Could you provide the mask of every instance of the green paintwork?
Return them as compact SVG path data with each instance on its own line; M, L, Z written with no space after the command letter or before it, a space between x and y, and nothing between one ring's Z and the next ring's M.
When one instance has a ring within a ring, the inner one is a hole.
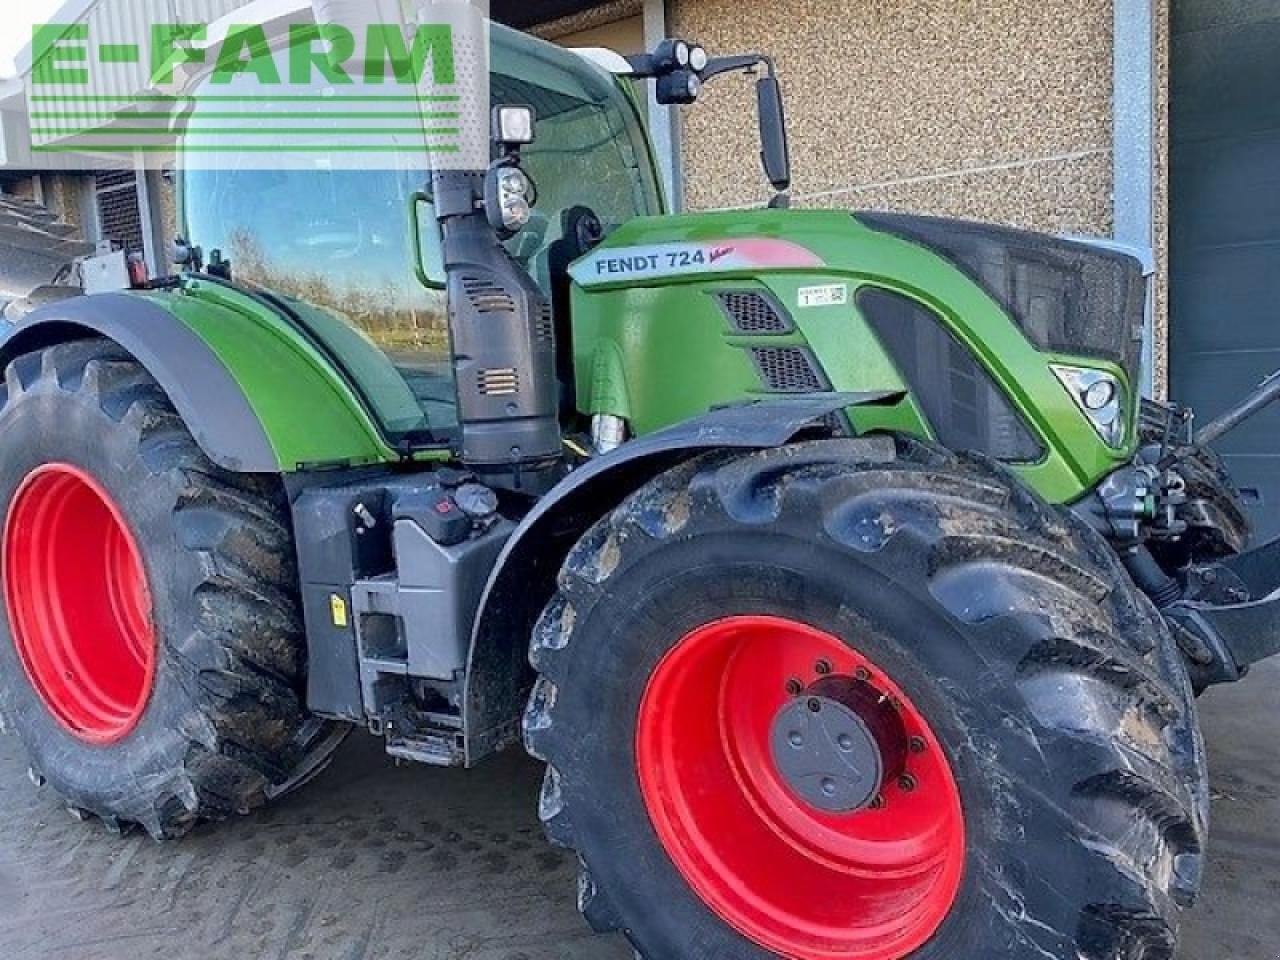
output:
M312 344L283 318L259 301L222 285L190 279L179 290L146 295L199 335L239 384L265 430L283 472L291 472L305 466L358 465L398 461L400 457L386 442L347 381Z
M1124 380L1122 370L1097 361L1036 351L986 292L945 260L917 245L870 230L842 212L769 210L636 219L613 232L603 249L681 242L715 242L748 237L784 238L816 254L826 266L688 275L572 290L574 348L580 413L624 416L641 435L744 399L767 397L747 348L753 345L807 345L837 391L903 390L902 378L853 303L859 287L874 285L894 290L934 308L991 372L1049 453L1040 463L1012 465L1025 481L1053 503L1075 500L1132 455L1132 449L1112 450L1102 442L1049 368L1060 361L1103 369ZM401 462L351 383L310 340L268 306L229 287L192 279L175 291L147 295L202 337L241 386L263 425L284 473L304 467ZM734 333L712 294L718 290L765 289L779 300L793 317L797 331L786 336L750 337ZM895 406L852 408L850 417L858 431L894 430L929 436L929 426L910 396ZM355 371L388 362L377 347L356 336L343 336L339 347L344 367ZM849 284L850 304L799 309L799 288L835 282ZM411 395L375 397L380 406L411 408ZM415 460L447 460L447 450L425 450Z
M916 299L935 310L987 368L1049 452L1042 462L1012 465L1025 481L1052 502L1072 502L1133 455L1134 439L1124 451L1107 448L1049 367L1062 361L1102 369L1128 382L1120 368L1094 360L1041 353L1026 339L996 301L949 262L922 247L866 228L846 212L754 210L636 219L614 231L602 248L611 249L671 243L707 243L757 237L785 239L815 253L827 266L689 275L572 289L575 362L580 412L624 415L641 435L722 405L761 395L760 381L744 345L809 345L837 391L902 389L901 376L853 305L858 287L881 286ZM722 289L761 289L771 291L791 313L798 329L794 335L752 338L735 335L711 294ZM859 431L902 430L926 437L930 432L913 400L888 408L856 408L849 413ZM799 288L842 281L851 287L848 305L798 309ZM1136 403L1130 403L1129 437L1135 436Z
M817 256L817 266L766 268L717 269L646 280L620 275L617 281L572 286L571 317L579 413L616 413L642 435L727 404L767 397L749 350L752 345L808 347L837 391L905 390L901 375L855 307L859 288L876 285L915 299L935 311L988 370L1048 452L1041 462L1012 465L1028 484L1054 503L1075 500L1133 454L1137 403L1129 404L1129 448L1115 451L1104 444L1050 368L1060 362L1103 369L1128 384L1121 369L1093 360L1038 352L993 299L947 260L916 244L869 229L842 211L749 210L633 219L615 230L599 250L687 243L718 245L746 238L784 240ZM299 304L304 322L339 363L268 306L221 285L189 280L178 291L150 295L205 340L245 391L286 473L302 466L401 462L378 424L410 423L419 411L401 376L385 376L388 358L365 338ZM736 335L712 293L744 289L765 290L782 303L795 321L796 330L785 337ZM858 431L897 430L928 437L931 431L915 399L909 395L894 406L853 408L848 414ZM847 303L799 308L799 289L835 283L848 286ZM419 241L425 197L406 198L412 233ZM438 286L424 264L426 250L414 249L423 284ZM415 460L441 460L450 454L438 448L414 453Z

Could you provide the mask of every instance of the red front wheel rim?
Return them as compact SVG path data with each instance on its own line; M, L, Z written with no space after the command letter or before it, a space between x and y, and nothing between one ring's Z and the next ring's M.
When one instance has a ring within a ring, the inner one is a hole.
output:
M941 745L922 712L876 664L833 635L785 618L751 616L723 619L690 632L662 660L650 680L640 709L636 745L640 786L653 825L668 855L698 896L730 926L759 945L792 960L901 960L931 940L952 910L962 882L965 854L965 828L959 788ZM778 720L812 692L845 683L851 689L876 691L874 709L891 712L895 744L885 748L892 761L874 799L855 811L834 812L810 804L779 766Z
M64 728L80 740L100 746L120 741L136 728L146 710L154 680L157 648L150 591L140 551L118 505L100 483L79 467L60 463L43 465L28 475L13 498L3 532L3 588L17 654L39 699Z

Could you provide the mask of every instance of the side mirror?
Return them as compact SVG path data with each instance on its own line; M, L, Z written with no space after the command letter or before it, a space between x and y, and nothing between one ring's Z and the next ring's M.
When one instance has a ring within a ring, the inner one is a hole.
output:
M791 174L788 139L783 98L780 84L774 75L760 77L756 82L763 166L766 175L772 186L779 192L785 192L791 186Z
M440 227L432 201L426 193L421 192L412 196L409 228L413 243L414 268L419 280L425 287L435 290L445 290L447 276L443 261L443 254Z

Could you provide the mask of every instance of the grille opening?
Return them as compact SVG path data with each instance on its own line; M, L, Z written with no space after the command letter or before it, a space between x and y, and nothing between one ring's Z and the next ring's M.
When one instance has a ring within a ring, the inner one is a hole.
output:
M472 306L481 313L515 312L515 303L512 297L499 285L489 280L475 277L464 277L462 281L463 287Z
M535 336L538 341L545 343L551 343L554 338L554 330L552 309L550 304L544 304L535 325Z
M830 431L832 436L838 438L846 438L855 436L852 424L846 412L842 411L835 411L823 417L821 422L826 429Z
M939 442L954 450L977 451L1004 462L1034 462L1045 456L1043 447L987 370L981 366L976 356L947 329L937 314L922 304L889 290L867 288L858 296L857 307L899 369Z
M801 347L759 347L751 349L752 357L767 388L772 392L785 393L811 393L828 391L831 387L808 350Z
M487 396L505 396L517 394L519 390L519 372L514 368L492 368L483 370L478 373L478 389L481 394Z
M747 334L783 334L792 332L794 326L785 311L771 298L760 292L748 291L726 291L716 295L722 309L736 332Z

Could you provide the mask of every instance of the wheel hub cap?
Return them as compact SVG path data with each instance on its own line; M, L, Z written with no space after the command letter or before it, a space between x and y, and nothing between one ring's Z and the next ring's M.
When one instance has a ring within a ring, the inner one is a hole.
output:
M773 761L786 784L797 796L816 809L830 813L851 813L870 808L880 796L886 777L895 778L901 772L906 751L904 725L876 690L866 683L851 677L832 677L823 680L781 708L772 726L771 743Z

